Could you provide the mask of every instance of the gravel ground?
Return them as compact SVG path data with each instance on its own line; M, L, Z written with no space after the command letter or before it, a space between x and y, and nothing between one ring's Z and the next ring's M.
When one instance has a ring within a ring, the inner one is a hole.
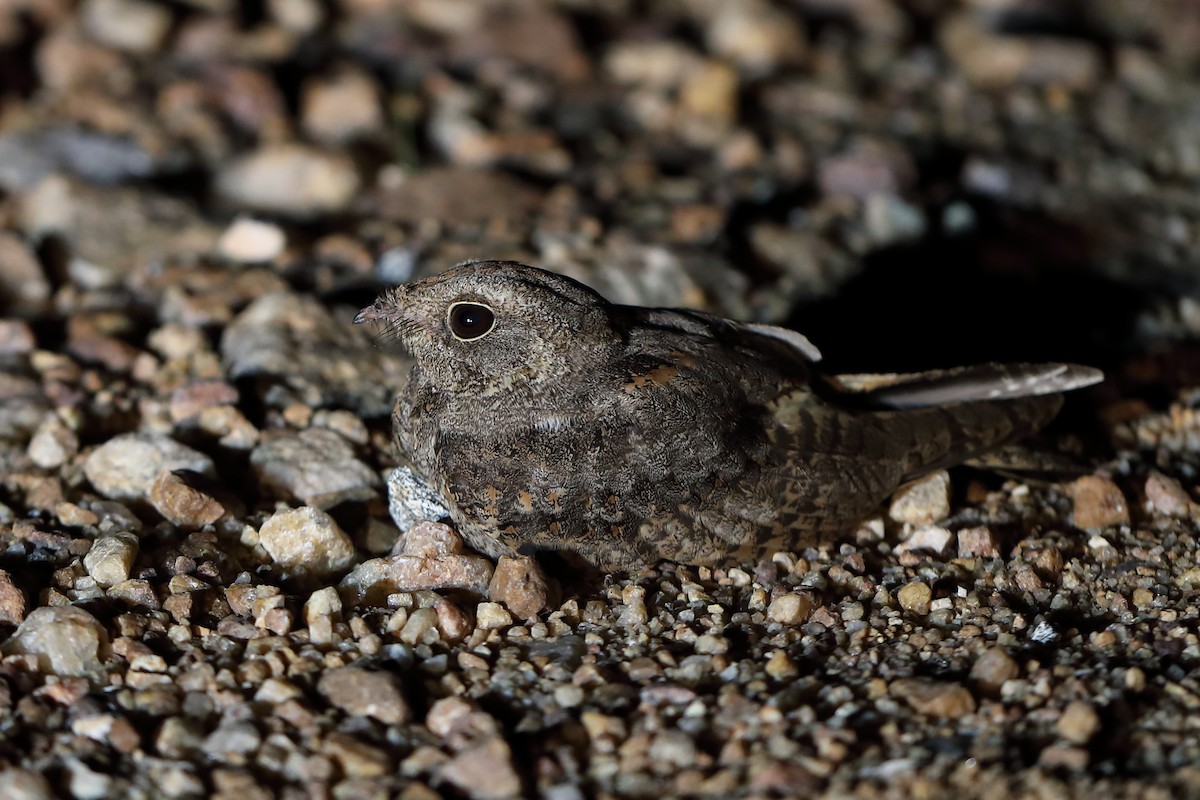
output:
M257 798L960 797L1200 797L1200 303L1200 3L878 0L623 1L535 0L181 0L9 0L0 11L0 798ZM837 366L880 371L1001 358L1078 360L1106 368L1111 380L1073 400L1044 440L1083 466L1076 474L1028 478L957 468L905 489L845 541L724 570L661 565L636 576L581 576L562 564L474 556L447 526L390 515L388 490L404 489L386 419L410 363L350 323L381 286L434 272L467 257L517 258L584 279L616 301L701 308L803 329Z

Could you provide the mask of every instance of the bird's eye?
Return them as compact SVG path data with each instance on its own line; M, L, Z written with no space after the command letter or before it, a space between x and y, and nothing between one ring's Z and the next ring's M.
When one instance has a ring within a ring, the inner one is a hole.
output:
M448 314L448 322L451 332L455 338L464 341L469 341L481 338L493 329L495 322L495 315L492 309L485 305L468 302L461 302L451 305Z

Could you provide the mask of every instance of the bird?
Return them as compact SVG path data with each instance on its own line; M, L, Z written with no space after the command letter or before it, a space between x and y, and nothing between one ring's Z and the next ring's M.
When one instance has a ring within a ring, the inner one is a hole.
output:
M379 324L381 342L397 342L414 358L411 373L395 401L391 424L400 455L443 500L451 521L468 546L491 557L562 550L607 573L634 571L664 560L703 567L747 563L843 536L904 483L1036 433L1058 413L1064 392L1098 383L1104 375L1091 367L1065 363L986 364L906 374L835 375L820 370L821 353L805 336L789 328L732 320L701 311L616 305L575 279L516 262L483 260L463 263L438 274L386 290L354 320Z

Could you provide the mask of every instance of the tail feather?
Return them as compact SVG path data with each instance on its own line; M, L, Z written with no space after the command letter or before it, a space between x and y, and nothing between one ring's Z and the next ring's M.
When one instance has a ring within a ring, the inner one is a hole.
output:
M989 364L909 374L886 374L842 375L835 378L838 387L853 395L856 401L881 409L913 409L985 401L996 401L1055 394L1092 385L1103 380L1103 373L1091 367L1065 363L1041 364Z
M895 453L905 465L906 479L967 460L998 447L1007 445L1033 434L1051 421L1061 408L1063 400L1060 393L1008 400L961 403L939 407L878 412L879 421L894 432L898 429L910 431L910 437L894 439L901 452Z

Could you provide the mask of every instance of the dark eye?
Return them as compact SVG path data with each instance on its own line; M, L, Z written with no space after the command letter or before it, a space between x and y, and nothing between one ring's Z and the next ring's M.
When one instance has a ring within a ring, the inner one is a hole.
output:
M448 317L449 326L453 335L458 339L467 341L477 339L489 333L494 326L495 320L494 312L488 307L481 304L466 302L452 304L449 310Z

